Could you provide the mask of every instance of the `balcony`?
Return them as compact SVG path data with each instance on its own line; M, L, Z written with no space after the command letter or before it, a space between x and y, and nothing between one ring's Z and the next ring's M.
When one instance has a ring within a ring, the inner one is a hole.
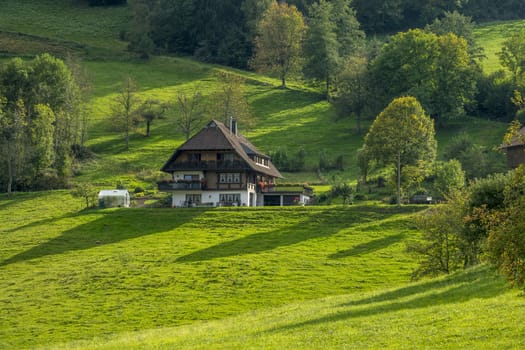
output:
M180 180L178 181L166 181L158 182L158 187L159 191L164 191L185 190L201 190L205 189L205 185L199 180Z
M195 161L179 162L170 164L170 171L185 170L210 170L214 171L219 170L242 170L249 169L249 166L243 161L238 160L230 161L224 160L226 161Z

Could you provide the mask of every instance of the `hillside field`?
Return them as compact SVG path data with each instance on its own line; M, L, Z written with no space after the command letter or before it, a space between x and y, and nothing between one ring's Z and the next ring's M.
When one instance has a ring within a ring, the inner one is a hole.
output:
M497 349L525 347L525 300L518 290L511 289L501 277L485 265L446 277L412 282L410 276L418 261L406 252L406 242L421 237L412 220L425 206L394 207L371 201L349 206L336 205L286 208L256 208L172 209L164 208L82 209L82 200L73 198L68 190L0 195L0 349L332 349ZM160 168L184 139L173 123L173 113L153 123L150 137L145 137L143 124L132 134L129 152L124 149L123 135L111 128L111 108L122 81L129 75L137 81L141 98L151 97L173 104L178 94L200 92L207 98L218 90L217 72L226 70L246 78L246 95L257 123L251 130L240 130L261 150L268 153L284 147L291 156L304 147L309 170L301 173L285 173L284 183L319 183L336 175L352 183L359 177L354 152L362 146L364 134L355 133L355 119L337 119L334 110L317 89L300 81L291 81L288 89L280 89L278 80L254 73L201 63L186 57L158 56L146 61L133 57L119 38L127 23L126 7L96 8L71 0L5 0L0 10L0 61L16 56L31 57L45 51L65 58L69 53L80 60L92 86L84 108L89 118L87 146L95 153L94 158L76 166L73 182L90 182L98 188L112 188L119 182L131 190L140 185L155 193ZM471 117L437 131L439 154L454 137L465 132L488 151L500 144L507 124ZM496 53L507 34L525 25L523 21L479 25L475 34L488 55L483 68L490 73L500 68ZM344 155L345 171L325 173L322 180L315 171L321 151L331 159ZM330 186L315 187L327 191Z
M185 349L278 348L289 347L309 349L322 348L453 348L462 347L507 348L522 345L525 317L521 311L525 301L491 270L483 266L441 279L410 283L410 274L416 262L405 250L405 243L419 236L410 219L423 207L407 206L400 209L380 204L283 208L181 209L135 209L79 210L80 203L63 190L32 194L18 194L13 198L0 197L0 290L0 348L83 349Z

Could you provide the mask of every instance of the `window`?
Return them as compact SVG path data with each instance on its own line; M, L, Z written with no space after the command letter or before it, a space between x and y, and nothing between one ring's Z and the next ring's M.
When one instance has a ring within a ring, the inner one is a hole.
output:
M240 183L241 174L239 173L223 173L219 174L219 183Z
M186 201L188 204L195 203L201 203L201 194L186 194Z
M236 193L237 194L220 194L220 202L235 203L239 203L240 201L240 194Z
M256 163L256 164L267 167L269 166L269 162L268 159L258 156L254 156L254 158L253 158Z
M185 174L184 176L184 180L189 181L198 181L199 179L199 175L189 175Z

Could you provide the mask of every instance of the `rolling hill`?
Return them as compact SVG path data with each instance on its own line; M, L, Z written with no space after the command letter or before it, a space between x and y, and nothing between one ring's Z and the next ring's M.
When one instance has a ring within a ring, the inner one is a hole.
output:
M523 348L524 299L485 265L440 279L410 282L410 274L418 261L405 252L406 241L420 237L411 218L425 207L407 206L400 209L375 203L350 206L327 206L296 208L138 209L82 210L80 201L71 197L68 190L33 193L17 193L12 197L0 196L0 349L111 349L354 348ZM354 120L336 119L333 109L314 88L295 81L288 90L278 89L279 82L261 75L198 62L182 57L155 57L147 61L132 58L119 36L126 24L126 7L93 8L68 0L6 0L0 12L0 44L2 60L19 55L28 57L46 51L62 56L69 52L81 58L93 85L86 107L90 117L88 146L96 153L95 158L81 165L74 180L112 187L119 181L130 188L140 185L154 190L159 168L183 139L169 118L154 122L149 139L139 130L131 138L131 150L125 151L121 135L113 131L110 124L111 104L122 80L130 74L137 80L142 96L171 102L179 92L211 94L218 88L216 73L226 69L246 78L247 96L258 124L246 134L260 149L268 152L284 146L291 154L304 146L309 166L314 169L321 150L333 157L344 154L347 166L342 176L352 181L358 174L353 155L364 137L354 132ZM437 133L440 150L455 136L465 132L488 149L500 143L506 124L470 117ZM507 32L524 21L480 26L476 33L483 46L491 49L486 70L498 69L493 53ZM314 170L302 174L285 174L288 182L319 182Z

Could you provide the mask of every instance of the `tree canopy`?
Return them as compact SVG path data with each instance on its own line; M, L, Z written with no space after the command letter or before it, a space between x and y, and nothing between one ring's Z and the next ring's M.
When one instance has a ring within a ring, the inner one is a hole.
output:
M400 205L401 197L401 173L403 168L407 166L427 167L435 160L437 144L435 138L434 122L426 113L415 97L401 97L394 100L377 116L365 138L365 146L368 156L387 166L395 166L397 181L397 201Z
M70 70L63 61L44 53L31 60L26 61L16 58L8 61L0 67L0 122L2 126L0 161L9 171L0 174L0 184L9 192L13 189L26 189L45 188L61 186L71 172L71 146L79 142L81 132L79 118L80 99L78 86L74 80Z
M375 84L379 89L380 96L385 103L393 98L405 95L410 95L416 97L432 117L442 125L448 120L463 116L465 112L465 107L471 100L476 90L475 69L472 65L472 61L466 40L451 33L440 36L417 29L397 34L391 38L390 42L384 45L379 55L372 63L371 70Z
M252 67L261 72L275 74L280 78L282 87L286 87L286 79L299 70L301 62L302 45L306 28L302 14L296 8L285 3L273 3L263 16L257 27L257 35L255 39L255 53L252 62Z

